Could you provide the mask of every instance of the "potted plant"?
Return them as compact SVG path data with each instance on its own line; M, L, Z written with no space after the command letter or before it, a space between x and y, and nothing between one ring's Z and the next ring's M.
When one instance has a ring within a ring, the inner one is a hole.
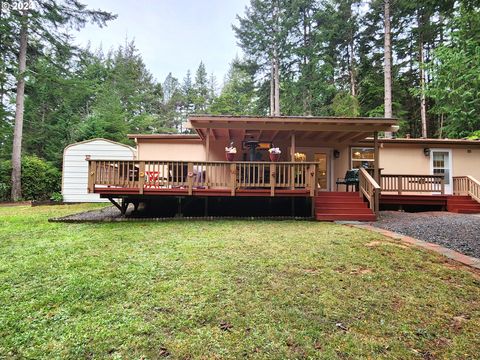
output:
M276 162L278 161L280 157L281 151L278 147L273 147L269 149L269 153L270 159L272 162Z
M234 143L232 142L231 141L230 146L225 147L226 157L227 161L234 161L235 156L237 152L237 150L235 146L234 148Z

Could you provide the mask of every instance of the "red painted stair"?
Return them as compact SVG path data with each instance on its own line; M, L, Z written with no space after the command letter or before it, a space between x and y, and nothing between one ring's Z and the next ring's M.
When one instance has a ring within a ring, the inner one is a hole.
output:
M447 211L457 213L480 213L480 204L474 200L469 196L460 196L454 195L456 196L449 196L447 199Z
M319 192L317 196L314 197L315 205L315 216L317 221L375 221L376 217L365 201L360 197L358 192Z

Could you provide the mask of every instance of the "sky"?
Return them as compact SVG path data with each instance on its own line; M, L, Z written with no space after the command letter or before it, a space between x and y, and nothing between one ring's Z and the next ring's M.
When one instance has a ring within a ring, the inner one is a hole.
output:
M89 8L105 10L118 15L117 19L108 23L107 27L101 28L97 26L89 25L74 34L77 44L85 46L90 42L93 50L101 46L104 51L123 45L127 39L134 41L148 69L158 81L162 82L170 72L181 81L190 68L193 78L200 61L203 61L209 74L213 72L218 84L222 83L231 61L236 56L242 54L232 29L232 24L236 24L236 14L242 15L249 0L82 0Z

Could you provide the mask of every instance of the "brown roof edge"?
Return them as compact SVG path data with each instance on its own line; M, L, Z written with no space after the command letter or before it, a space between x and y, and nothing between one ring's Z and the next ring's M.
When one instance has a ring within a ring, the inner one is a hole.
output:
M444 144L448 144L453 145L451 144L466 145L476 145L480 146L480 140L456 139L447 139L425 138L380 138L378 141L382 143L403 144L437 144L439 145ZM360 143L364 142L369 143L373 143L373 138L367 138L359 142Z
M127 137L131 139L180 139L184 140L188 139L197 140L201 137L197 134L128 134Z
M335 116L269 116L245 115L220 115L198 114L188 116L188 120L226 120L230 119L249 120L298 120L302 121L307 120L350 120L354 121L363 120L385 120L398 121L397 118L370 117L357 117Z

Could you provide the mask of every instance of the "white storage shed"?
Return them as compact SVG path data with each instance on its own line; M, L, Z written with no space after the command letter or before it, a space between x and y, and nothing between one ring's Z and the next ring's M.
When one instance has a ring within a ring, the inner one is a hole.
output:
M64 150L63 157L62 186L63 202L108 202L108 199L101 199L98 194L88 193L88 163L85 158L90 155L90 159L134 160L136 155L135 149L129 146L109 140L101 138L97 138L68 145Z

